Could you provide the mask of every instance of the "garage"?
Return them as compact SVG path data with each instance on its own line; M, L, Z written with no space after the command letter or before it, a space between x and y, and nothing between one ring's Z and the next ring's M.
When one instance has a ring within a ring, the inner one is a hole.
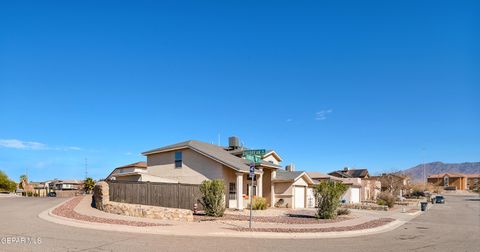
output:
M305 193L306 187L302 187L296 186L294 188L294 199L295 205L294 203L294 208L305 208Z
M307 200L306 205L307 203L307 208L314 208L315 206L315 197L313 188L307 188L307 196L306 198Z

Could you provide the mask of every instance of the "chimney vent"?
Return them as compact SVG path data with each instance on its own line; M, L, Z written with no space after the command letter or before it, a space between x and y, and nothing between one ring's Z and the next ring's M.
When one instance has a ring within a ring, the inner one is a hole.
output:
M295 171L295 167L294 164L290 164L286 166L286 171L292 172Z
M240 141L238 137L232 136L230 137L229 138L229 149L239 149L240 147Z

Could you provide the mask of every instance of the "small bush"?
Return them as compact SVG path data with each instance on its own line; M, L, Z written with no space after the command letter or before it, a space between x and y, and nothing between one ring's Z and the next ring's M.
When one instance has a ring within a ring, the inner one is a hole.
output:
M348 215L352 212L348 209L344 208L341 208L337 210L337 214L338 216L343 215Z
M316 217L320 219L335 219L337 215L337 208L340 203L340 198L348 189L347 185L338 182L330 181L323 181L315 186L315 194L317 201L317 205L318 209L317 212Z
M225 210L224 193L225 188L223 180L204 180L200 186L200 190L203 195L200 201L205 211L206 215L215 217L219 217L223 216Z
M253 210L265 210L267 207L267 202L266 198L260 197L255 197L257 198L253 198L252 207Z
M390 208L392 208L394 206L395 202L395 198L392 194L385 192L381 192L378 197L377 204L382 205L386 205Z

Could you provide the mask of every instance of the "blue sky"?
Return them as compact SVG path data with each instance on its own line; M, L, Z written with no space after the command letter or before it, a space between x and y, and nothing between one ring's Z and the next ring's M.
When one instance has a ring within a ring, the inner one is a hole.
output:
M31 180L84 177L84 164L87 157L89 176L104 178L114 167L144 159L139 152L189 139L216 142L220 133L221 144L227 144L227 136L236 135L250 148L275 148L284 159L284 165L293 162L298 169L326 172L346 166L368 168L374 173L408 168L425 161L459 162L480 160L480 32L479 4L474 1L380 1L376 2L340 1L157 1L68 2L62 1L3 1L0 5L0 169L16 179L28 169Z

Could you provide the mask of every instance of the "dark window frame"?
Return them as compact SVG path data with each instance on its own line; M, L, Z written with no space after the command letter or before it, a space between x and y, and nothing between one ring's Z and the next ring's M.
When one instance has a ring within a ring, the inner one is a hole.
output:
M183 162L183 155L182 151L176 151L174 155L175 155L175 168L182 168Z

